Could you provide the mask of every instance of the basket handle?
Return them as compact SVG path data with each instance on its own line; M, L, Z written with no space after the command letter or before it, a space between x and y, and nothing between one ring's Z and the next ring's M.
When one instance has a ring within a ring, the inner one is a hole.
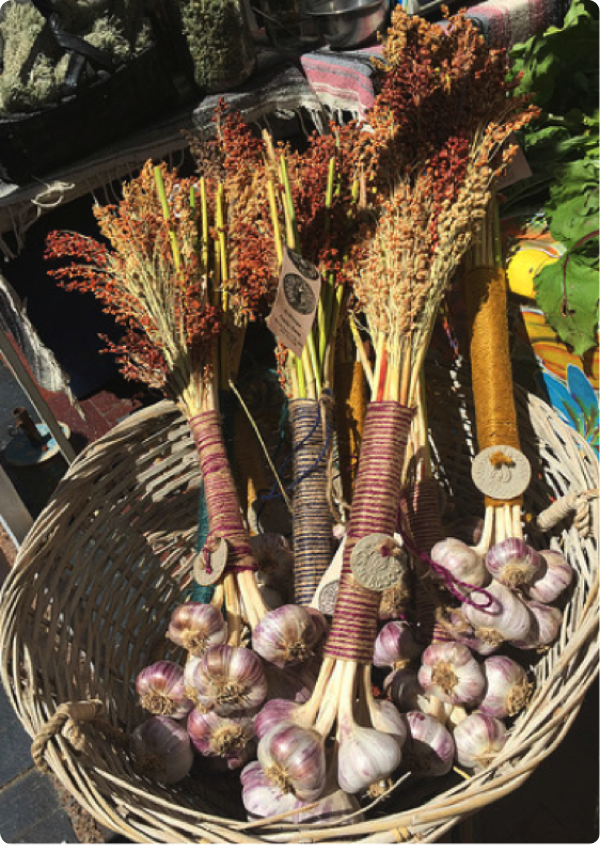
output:
M36 767L43 773L47 773L49 769L45 756L47 745L56 735L63 733L76 751L84 751L86 740L85 734L77 728L77 722L90 722L95 720L104 713L104 705L99 699L88 700L66 702L60 705L50 719L37 733L31 746L31 754Z
M572 514L574 515L573 523L583 540L589 535L592 529L591 500L598 497L598 488L586 491L578 492L572 492L558 499L537 516L536 526L545 532Z

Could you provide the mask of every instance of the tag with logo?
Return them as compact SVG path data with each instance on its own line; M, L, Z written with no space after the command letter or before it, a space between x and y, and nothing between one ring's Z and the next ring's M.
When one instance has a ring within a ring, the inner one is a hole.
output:
M321 286L321 278L318 270L313 264L286 247L284 253L279 284L272 310L267 320L268 327L281 343L290 349L296 356L300 357L316 316Z

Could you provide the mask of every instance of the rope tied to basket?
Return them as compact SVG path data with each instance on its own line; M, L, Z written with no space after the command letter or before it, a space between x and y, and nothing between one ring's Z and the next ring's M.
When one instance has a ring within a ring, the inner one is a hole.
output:
M61 704L53 715L48 721L37 733L31 745L31 754L35 765L43 773L47 773L51 770L45 759L45 755L48 744L55 736L62 734L76 751L85 753L87 746L87 737L78 723L93 723L101 725L103 732L119 743L124 744L127 740L124 734L104 719L98 719L104 712L104 705L99 699L72 701Z
M565 519L573 515L573 523L583 540L590 535L592 521L591 512L591 503L593 499L598 497L598 488L584 491L574 491L558 499L538 515L536 521L537 527L543 531L549 530Z

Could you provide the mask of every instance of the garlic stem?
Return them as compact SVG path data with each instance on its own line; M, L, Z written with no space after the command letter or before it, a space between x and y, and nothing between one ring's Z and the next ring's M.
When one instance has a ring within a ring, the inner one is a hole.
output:
M315 729L325 737L329 734L335 721L338 712L340 699L342 692L342 687L341 680L343 676L344 667L344 663L338 663L333 670L331 678L330 688L321 708L315 724Z
M241 637L242 623L240 605L238 593L235 581L235 575L232 573L226 573L223 579L223 585L225 604L226 617L229 634L227 644L233 646L239 646L241 642Z
M338 713L336 739L340 742L342 731L348 731L355 722L353 711L353 707L356 697L356 686L358 674L358 663L354 661L346 661L341 664L343 673L341 679L338 703Z
M494 507L488 506L485 511L485 515L481 538L478 544L473 548L475 552L481 555L485 555L491 544L492 535L494 526Z
M334 668L337 668L334 658L325 657L322 662L317 680L311 696L307 702L299 707L297 715L297 719L298 723L306 727L312 727L317 719L317 715L320 710L325 691L330 683Z

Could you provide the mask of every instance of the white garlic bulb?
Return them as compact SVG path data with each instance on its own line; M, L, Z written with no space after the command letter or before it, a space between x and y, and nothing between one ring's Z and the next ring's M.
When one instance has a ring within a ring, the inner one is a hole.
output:
M525 640L532 623L531 613L522 599L506 586L494 580L485 588L486 593L491 599L490 605L484 607L484 597L481 593L476 599L473 594L461 605L461 612L472 626L476 637L493 645L509 640Z
M464 593L465 589L464 585L476 587L481 587L489 581L490 577L482 557L472 548L460 540L452 537L448 537L434 545L431 551L431 557L434 562L448 571L455 579L463 584L453 584L459 592Z
M374 647L373 664L379 667L389 666L395 669L401 668L407 665L413 660L419 657L423 650L423 646L416 640L414 631L410 624L403 620L392 620L383 625L377 636Z
M363 727L354 723L350 725L340 725L340 734L338 748L338 764L337 768L338 782L341 789L350 794L356 794L365 791L372 785L390 776L400 764L402 758L401 741L393 734L371 728Z
M265 702L255 717L254 722L254 729L257 737L260 739L274 727L285 722L289 723L293 723L298 712L299 705L294 700L273 698Z
M494 758L506 743L506 727L501 720L483 712L475 712L467 716L454 728L453 735L456 748L456 759L463 766L477 770L485 768Z
M525 641L510 641L511 645L523 649L535 648L540 649L550 645L557 639L562 622L563 614L560 609L538 601L528 601L527 605L533 617L533 623Z
M220 645L209 648L199 661L192 663L186 678L198 707L206 711L214 710L217 714L224 715L240 710L251 710L260 706L266 697L267 683L260 658L247 648Z
M456 705L474 706L481 698L485 689L485 678L480 666L467 647L458 643L433 643L422 655L422 664L417 675L420 685L427 694L438 697L441 701Z

